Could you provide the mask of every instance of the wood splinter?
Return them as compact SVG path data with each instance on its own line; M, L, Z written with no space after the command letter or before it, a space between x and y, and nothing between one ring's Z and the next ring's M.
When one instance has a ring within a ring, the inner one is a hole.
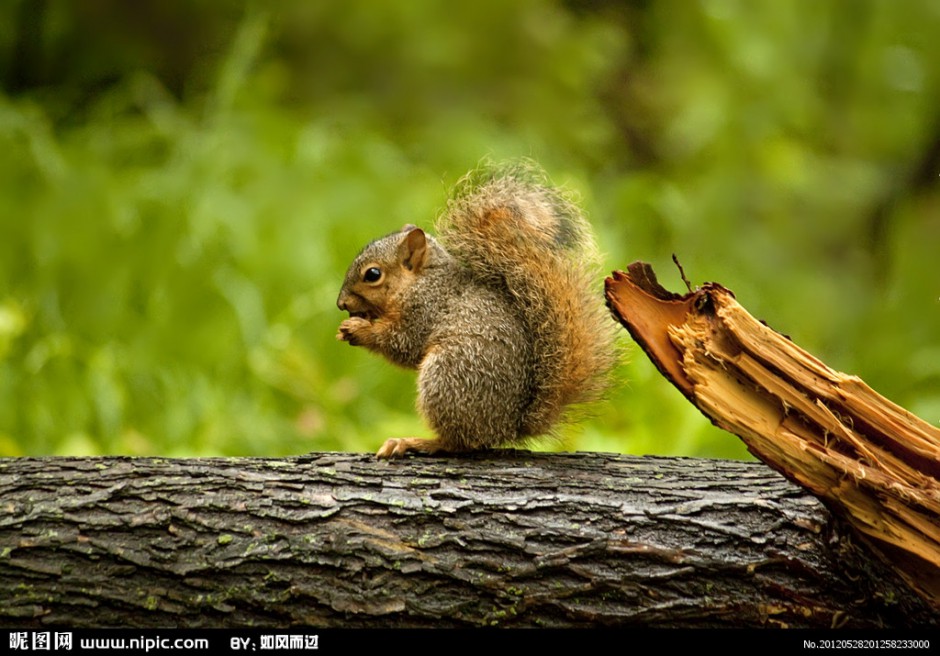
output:
M912 589L935 608L940 608L940 430L871 390L859 377L840 373L750 315L734 298L733 292L714 282L681 296L660 286L649 263L637 262L605 281L609 307L666 378L716 425L739 436L757 458L814 494L852 527L897 570Z

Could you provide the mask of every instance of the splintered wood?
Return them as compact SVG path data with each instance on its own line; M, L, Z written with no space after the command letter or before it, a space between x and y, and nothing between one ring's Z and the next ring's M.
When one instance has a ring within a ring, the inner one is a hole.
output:
M713 282L683 296L662 289L648 264L638 262L606 281L608 302L613 312L667 378L716 425L739 436L755 456L823 500L832 512L842 517L895 567L908 585L936 608L940 608L940 430L874 392L859 378L836 371L750 315L726 288Z

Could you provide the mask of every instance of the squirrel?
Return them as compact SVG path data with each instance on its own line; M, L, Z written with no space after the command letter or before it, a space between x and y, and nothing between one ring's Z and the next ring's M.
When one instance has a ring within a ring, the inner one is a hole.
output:
M458 453L521 443L551 431L572 406L594 400L601 395L615 360L614 324L592 282L596 251L590 228L575 204L560 190L550 185L541 169L529 161L516 161L501 165L482 164L459 181L436 227L436 238L412 224L366 245L349 267L337 301L338 308L350 314L340 325L336 339L375 351L399 366L418 370L418 408L437 436L433 439L389 438L376 453L379 458L399 457L407 453Z

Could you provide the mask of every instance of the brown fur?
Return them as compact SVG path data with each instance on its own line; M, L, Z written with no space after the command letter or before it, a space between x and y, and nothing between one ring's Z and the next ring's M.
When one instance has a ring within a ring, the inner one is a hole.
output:
M369 244L350 266L337 305L352 315L341 324L338 338L380 353L399 365L419 369L418 407L438 436L435 441L389 440L377 454L381 457L399 456L410 450L428 453L468 451L519 442L549 432L571 406L593 400L601 393L614 360L614 325L605 310L594 264L596 254L589 227L574 204L546 182L544 175L529 163L515 163L505 167L480 167L461 181L438 224L439 241L411 226Z

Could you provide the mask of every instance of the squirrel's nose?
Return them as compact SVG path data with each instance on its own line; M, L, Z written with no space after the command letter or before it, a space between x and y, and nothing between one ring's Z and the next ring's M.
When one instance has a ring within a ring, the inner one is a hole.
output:
M354 295L349 293L346 289L342 289L337 299L337 307L342 311L350 311L350 306L351 302L355 300L353 297ZM355 303L352 303L353 307L355 307Z

